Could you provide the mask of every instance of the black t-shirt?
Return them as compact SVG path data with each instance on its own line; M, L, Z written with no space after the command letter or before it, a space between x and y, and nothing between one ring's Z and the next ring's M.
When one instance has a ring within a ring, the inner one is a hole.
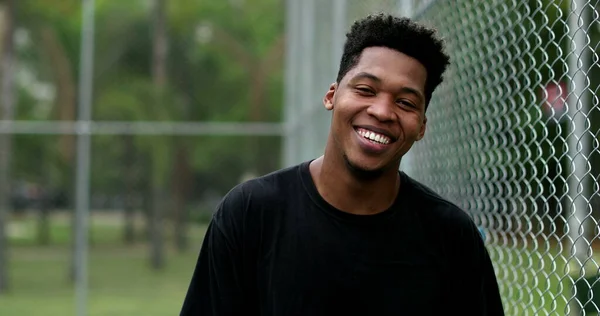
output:
M265 315L289 316L296 315L504 315L494 270L480 234L469 215L401 172L401 186L396 200L388 210L374 215L355 215L338 210L326 202L319 194L309 172L309 161L238 185L223 198L210 223L180 316Z

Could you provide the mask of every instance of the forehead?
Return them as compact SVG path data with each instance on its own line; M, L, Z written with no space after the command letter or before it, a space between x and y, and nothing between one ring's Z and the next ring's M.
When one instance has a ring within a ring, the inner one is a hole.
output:
M376 76L384 83L404 85L408 84L423 91L424 89L427 75L426 68L416 59L398 51L385 47L367 47L362 53L356 66L347 73L347 78L349 79L362 72L367 72Z

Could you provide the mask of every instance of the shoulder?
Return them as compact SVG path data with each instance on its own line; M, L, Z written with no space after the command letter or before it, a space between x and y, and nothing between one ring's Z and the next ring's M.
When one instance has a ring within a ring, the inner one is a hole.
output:
M454 203L443 197L429 187L403 173L403 178L407 183L412 201L420 215L426 217L428 222L440 226L437 228L449 233L470 238L475 237L480 238L477 227L472 217L463 209ZM473 235L474 231L478 234Z
M407 176L410 187L412 202L416 212L431 233L429 237L435 242L442 246L447 259L451 262L456 263L462 269L466 267L473 269L481 269L482 260L488 260L489 256L486 249L483 237L480 232L473 218L464 210L455 204L444 198L425 185Z
M213 214L211 222L211 226L233 245L250 242L261 235L260 231L265 221L271 222L277 219L272 215L283 213L276 211L281 209L294 186L298 187L299 166L293 166L270 173L241 183L233 187L221 200ZM264 215L269 211L269 216Z
M249 211L263 208L281 203L294 187L300 182L299 177L299 165L284 168L256 178L245 181L235 186L223 196L214 213L213 219L222 221L229 217L233 217L241 220L246 216Z
M225 202L231 200L240 202L241 201L250 201L259 202L279 198L291 186L299 182L299 165L277 170L268 174L242 182L234 187L224 196L223 201Z

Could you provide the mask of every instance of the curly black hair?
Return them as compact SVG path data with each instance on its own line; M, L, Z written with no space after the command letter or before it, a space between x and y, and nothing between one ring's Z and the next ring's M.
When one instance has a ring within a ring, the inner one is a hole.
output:
M436 30L424 26L404 17L397 17L387 14L380 13L369 15L362 19L355 21L347 35L336 81L339 83L349 70L356 66L362 53L365 48L377 46L391 48L414 58L425 66L427 73L427 77L425 89L426 105L428 105L434 90L443 80L443 74L450 63L450 58L444 51L444 43L436 34Z

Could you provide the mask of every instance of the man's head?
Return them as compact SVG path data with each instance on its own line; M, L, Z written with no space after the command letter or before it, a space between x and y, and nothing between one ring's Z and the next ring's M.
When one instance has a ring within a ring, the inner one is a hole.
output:
M414 22L407 18L400 18L383 14L375 14L355 22L348 33L341 60L336 81L338 84L349 70L356 66L364 49L370 47L387 47L403 53L418 60L427 69L427 80L425 89L426 105L428 105L434 90L443 80L442 76L449 64L449 57L445 54L442 40L437 37L434 30Z
M435 32L408 19L379 14L369 16L354 23L347 37L336 82L332 84L324 99L325 108L333 111L331 131L327 146L330 153L342 156L350 169L363 176L376 176L385 170L397 168L401 158L411 147L414 142L419 140L424 136L426 121L425 112L434 90L442 81L442 76L449 62L449 57L444 53L442 41L436 37Z

